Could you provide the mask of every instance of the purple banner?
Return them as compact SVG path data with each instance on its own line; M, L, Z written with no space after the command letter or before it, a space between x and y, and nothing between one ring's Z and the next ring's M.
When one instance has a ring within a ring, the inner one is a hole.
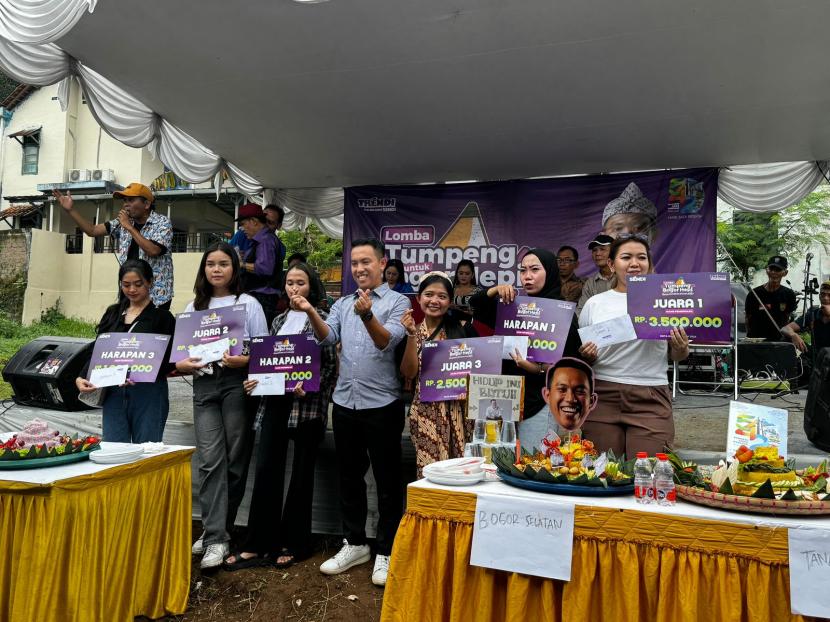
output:
M169 335L124 332L101 334L97 337L90 362L89 371L126 364L129 365L127 379L136 383L146 383L155 381L164 362L164 358L170 339Z
M529 341L527 361L540 363L555 363L561 358L570 327L576 304L571 302L527 296L517 296L512 305L498 304L495 334L500 335L512 335L527 336Z
M731 294L729 276L724 273L686 273L682 274L656 274L629 277L628 284L627 307L639 339L667 339L672 327L683 327L692 342L729 342L731 338Z
M419 384L421 402L428 402L466 399L468 374L472 373L485 374L501 374L502 337L479 337L466 339L456 339L426 342L421 352L421 368Z
M230 341L230 355L242 355L243 347L244 326L246 319L246 305L233 305L227 307L182 313L176 316L176 324L170 361L174 363L187 358L190 347L226 338Z
M613 174L552 179L459 184L354 187L345 189L343 292L353 292L356 287L350 273L350 240L375 236L386 244L388 258L399 258L406 267L407 281L416 289L421 276L432 269L453 273L460 259L470 259L476 264L478 282L486 287L501 283L518 284L517 267L523 252L534 245L556 252L562 244L575 247L580 254L576 274L584 277L597 271L586 246L600 230L615 235L625 232L645 232L651 239L658 272L699 272L715 270L716 201L718 172L714 167L640 173Z
M312 336L305 334L296 334L251 338L249 374L284 373L286 394L292 392L298 383L302 382L303 390L307 392L319 392L320 384L321 349Z

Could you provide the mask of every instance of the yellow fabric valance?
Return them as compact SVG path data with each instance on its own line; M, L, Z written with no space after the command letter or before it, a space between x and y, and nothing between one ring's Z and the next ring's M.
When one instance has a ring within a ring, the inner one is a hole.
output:
M189 593L191 522L191 450L182 450L47 485L0 481L0 622L22 620L53 621L132 621L138 614L154 618L185 612Z
M476 620L529 622L536 621L604 620L664 622L804 620L790 614L787 530L585 505L576 506L571 581L565 582L469 566L476 495L468 493L409 487L407 511L396 536L382 614L382 621Z

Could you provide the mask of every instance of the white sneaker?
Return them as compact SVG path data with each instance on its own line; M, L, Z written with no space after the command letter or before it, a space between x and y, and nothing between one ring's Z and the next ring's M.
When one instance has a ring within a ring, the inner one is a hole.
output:
M204 532L200 536L198 540L193 543L191 551L193 555L203 555L205 551L204 546L203 540L204 536Z
M225 542L226 543L219 543L211 544L206 547L206 551L200 563L200 569L209 569L221 566L225 559L229 554L229 544Z
M377 554L372 574L372 583L377 586L385 586L387 579L390 556Z
M346 539L343 540L344 545L337 554L320 565L320 570L323 574L332 575L339 574L355 566L369 561L371 556L369 545L350 545Z

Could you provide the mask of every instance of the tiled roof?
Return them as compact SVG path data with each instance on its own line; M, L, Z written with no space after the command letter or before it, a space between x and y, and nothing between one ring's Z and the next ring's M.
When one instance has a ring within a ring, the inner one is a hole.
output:
M37 211L39 206L31 205L13 205L6 209L1 211L0 212L0 218L7 218L19 216L25 216Z

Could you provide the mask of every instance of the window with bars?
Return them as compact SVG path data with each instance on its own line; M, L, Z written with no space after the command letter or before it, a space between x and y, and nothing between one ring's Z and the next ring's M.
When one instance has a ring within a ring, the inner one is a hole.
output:
M39 134L35 134L30 136L24 136L22 142L22 150L23 154L22 163L22 175L35 175L38 173L39 143Z

